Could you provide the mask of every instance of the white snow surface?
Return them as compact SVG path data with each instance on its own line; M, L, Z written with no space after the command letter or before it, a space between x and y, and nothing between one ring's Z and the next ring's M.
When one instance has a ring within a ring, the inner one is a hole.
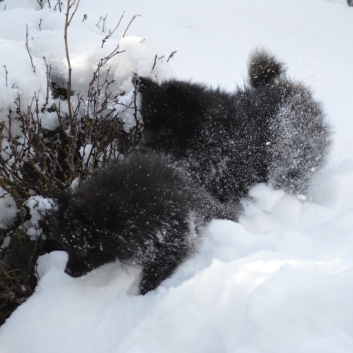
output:
M287 63L289 76L310 85L316 98L322 102L335 131L329 163L316 178L308 195L296 198L262 184L251 188L252 201L244 201L244 213L238 222L214 220L206 227L197 253L179 267L175 273L158 288L144 296L135 295L140 268L108 264L81 278L72 278L64 273L67 256L63 251L43 255L38 262L39 282L34 294L18 308L0 329L0 353L189 353L353 353L353 347L353 100L353 9L343 0L219 0L137 1L82 0L69 29L69 41L73 72L74 90L83 90L91 78L96 62L119 44L127 51L116 56L112 62L117 91L129 91L132 71L162 80L172 77L202 81L231 90L246 81L247 60L251 51L257 46L263 46ZM9 85L5 85L5 70L0 70L0 119L20 90L23 104L29 104L33 91L44 91L46 76L42 56L53 66L53 74L67 76L63 36L64 14L45 7L41 11L37 0L5 0L0 3L0 65L6 65ZM100 17L108 14L106 25L113 30L123 11L127 10L121 26L101 49L101 41L106 35L96 25ZM32 69L25 45L26 22L29 30L29 43L36 71ZM9 222L5 199L0 199L0 222ZM133 14L139 14L128 30L128 37L121 37ZM164 57L151 73L155 55ZM173 50L177 52L167 65L166 59Z

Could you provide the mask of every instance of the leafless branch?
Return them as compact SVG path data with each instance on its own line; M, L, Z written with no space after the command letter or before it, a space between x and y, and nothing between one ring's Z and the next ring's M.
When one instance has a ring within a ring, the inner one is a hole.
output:
M29 55L31 63L32 68L34 73L35 73L35 67L33 63L33 59L31 54L30 51L28 43L28 26L26 23L26 45L27 51Z
M51 71L51 66L47 64L46 59L44 56L43 58L46 68L46 76L47 80L46 89L46 99L44 104L41 109L42 112L44 112L48 104L49 100L51 85L50 77Z
M156 65L157 59L157 55L155 55L154 62L153 67L152 65L151 74L154 69Z
M137 17L142 17L141 15L137 14L135 15L134 15L126 28L122 37L126 37L125 36L127 32L127 31L132 23L135 19Z
M60 13L62 11L61 4L62 6L61 0L57 0L57 2L54 8L54 10L55 12L58 5L59 8Z
M102 29L103 34L104 33L106 29L106 23L107 15L103 18Z
M125 12L126 11L124 11L120 18L119 22L118 23L114 29L114 30L109 33L109 35L107 35L102 41L102 45L101 47L102 49L104 44L116 30L119 26L124 16Z
M169 56L167 60L168 63L170 59L174 57L174 56L177 52L178 51L173 51Z
M67 5L67 14L69 13L71 9L75 4L76 3L75 9L74 10L70 18L67 22L67 28L70 25L71 21L75 14L79 5L80 1L81 0L68 0Z
M96 25L97 28L99 28L99 25L102 19L101 15L100 18L97 24Z
M73 17L77 9L80 0L74 0L71 4L70 0L68 0L67 3L65 18L64 34L65 48L66 56L68 68L68 78L67 85L68 83L67 95L67 99L69 115L70 131L70 135L73 135L73 119L71 101L71 84L72 78L71 80L72 71L69 53L68 44L68 28ZM74 11L69 20L70 10L71 8L75 3L77 1L75 10Z
M8 72L6 67L4 64L5 73L6 87L8 86L8 77L7 79L8 75Z

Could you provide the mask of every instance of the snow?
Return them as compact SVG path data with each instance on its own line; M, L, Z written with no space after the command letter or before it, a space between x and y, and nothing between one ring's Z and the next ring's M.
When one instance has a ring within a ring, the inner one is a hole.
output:
M12 225L14 217L16 216L17 210L15 202L11 196L2 188L0 186L0 207L1 211L0 216L0 228L5 228Z
M0 329L0 353L74 353L81 352L122 353L197 352L242 353L351 353L353 349L353 304L351 296L353 289L353 111L352 107L353 51L353 10L344 0L278 0L160 1L156 0L119 2L86 0L81 3L69 29L69 42L73 73L73 90L84 91L100 58L110 53L119 44L124 53L116 55L111 63L111 72L116 82L116 92L129 92L132 71L162 80L172 77L201 81L231 90L246 80L247 60L251 51L258 46L267 48L287 64L290 76L311 86L316 98L322 101L329 120L334 127L333 147L328 166L316 177L309 194L295 197L261 184L253 187L250 192L251 199L244 201L244 212L238 222L214 220L203 231L203 240L196 254L180 266L175 274L154 291L144 296L135 295L140 268L108 264L81 278L72 278L64 273L67 256L63 251L43 255L38 262L39 282L34 294L18 308ZM5 70L0 70L0 119L7 119L3 114L20 92L22 105L29 105L34 90L45 98L46 76L43 55L51 66L54 75L66 77L67 71L63 38L64 12L54 11L46 6L41 11L37 0L5 0L0 3L0 65L6 65L8 85ZM13 201L9 198L0 198L0 226L8 225L13 216ZM108 14L106 25L113 30L124 10L126 10L121 26L100 48L106 33L96 26L100 17ZM29 31L29 45L36 72L32 68L25 44L26 23ZM122 38L124 30L134 14L139 14L129 28L126 36ZM164 56L152 72L155 55ZM166 59L174 50L178 51L167 64ZM43 210L51 206L43 200L36 200L42 202Z
M35 240L41 233L41 229L37 223L46 215L48 211L54 208L54 203L52 199L41 197L43 196L31 196L25 203L28 209L31 216L30 220L25 222L25 226L27 230L27 234L30 236L31 240Z

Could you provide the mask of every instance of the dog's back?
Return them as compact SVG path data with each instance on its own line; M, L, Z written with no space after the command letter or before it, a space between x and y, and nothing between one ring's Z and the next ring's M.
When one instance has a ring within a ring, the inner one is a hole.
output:
M249 70L249 85L230 94L220 89L208 88L204 85L174 80L165 82L160 85L149 79L141 78L141 112L144 123L145 135L141 143L143 147L164 152L172 156L197 183L203 186L222 202L237 202L246 195L250 187L256 183L267 182L278 188L282 188L291 193L305 193L313 175L323 164L327 156L330 143L330 131L320 104L314 100L309 89L286 78L283 64L263 50L257 50L250 59Z

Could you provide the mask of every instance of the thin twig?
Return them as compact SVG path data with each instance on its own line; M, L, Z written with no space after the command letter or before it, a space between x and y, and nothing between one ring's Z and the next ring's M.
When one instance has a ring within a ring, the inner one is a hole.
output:
M80 0L73 0L73 1L70 5L70 0L68 0L67 7L67 14L70 10L72 6L73 7L75 3L76 3L76 6L74 11L71 16L69 21L67 22L67 26L69 26L71 22L71 21L75 14L79 5L80 1ZM77 1L77 4L76 2Z
M97 24L96 25L97 28L99 28L100 20L101 22L102 18L101 16Z
M103 48L103 46L106 40L108 40L110 37L115 31L119 26L124 16L125 12L126 11L124 11L120 18L119 22L118 23L114 29L114 30L109 33L109 35L108 35L102 40L102 44L101 48Z
M51 71L51 66L47 64L46 59L43 55L43 58L46 68L47 88L46 86L46 100L43 106L42 107L41 111L44 112L49 101L49 98L51 87L50 75Z
M30 59L32 68L34 73L35 73L35 67L33 63L33 59L29 49L28 40L28 26L26 23L26 46Z
M6 67L4 64L5 73L6 87L8 86L8 72Z
M67 7L65 17L64 35L65 47L66 56L68 68L68 80L67 99L69 115L70 129L70 134L72 137L73 131L73 119L71 101L71 78L72 70L70 60L68 45L68 40L67 36L68 32L68 28L71 20L72 20L73 16L70 17L70 21L69 18L70 10L76 1L77 0L73 0L73 4L70 4L70 0L68 0L67 3ZM80 0L78 0L77 7L76 5L75 12L76 12L78 4L79 4Z
M157 59L157 54L156 54L154 59L154 63L152 69L151 70L151 74L154 69L156 65Z
M134 111L133 115L135 120L135 131L133 143L134 145L137 141L138 128L139 124L137 114L138 114L137 101L137 96L140 89L140 82L137 73L133 73L133 76L132 81L135 89L134 90L134 96L133 100L134 104Z
M173 51L169 56L167 60L168 63L170 59L174 57L174 56L177 52L178 51Z
M54 11L56 11L56 7L58 6L59 8L60 14L62 10L61 5L62 5L61 0L57 0L57 2L54 8Z
M125 30L125 31L122 37L125 37L126 33L129 28L131 24L135 19L135 18L139 16L139 17L143 17L141 15L137 14L133 16L126 29Z
M103 18L102 29L103 34L104 33L106 28L106 21L107 15Z

